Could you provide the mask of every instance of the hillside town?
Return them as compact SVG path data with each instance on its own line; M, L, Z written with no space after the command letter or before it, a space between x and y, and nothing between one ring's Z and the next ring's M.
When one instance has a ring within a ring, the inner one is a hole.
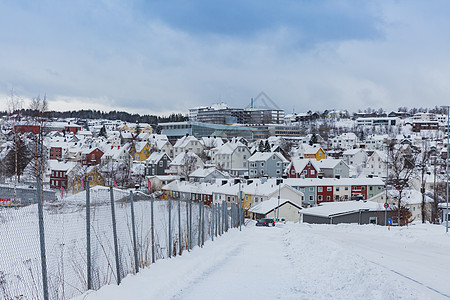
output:
M1 183L4 195L10 195L3 205L33 203L33 197L26 198L27 191L35 188L36 174L41 173L48 200L63 200L69 196L83 191L87 186L111 186L124 189L131 188L154 194L163 199L189 199L209 205L215 203L240 204L247 218L256 219L269 217L284 221L323 223L344 222L372 223L385 225L387 214L396 224L405 225L413 221L440 223L444 220L443 203L446 199L446 160L448 151L447 118L445 109L384 111L368 110L351 114L347 111L331 111L287 114L276 106L266 94L262 93L252 101L249 108L230 108L224 103L190 109L188 121L153 124L124 122L120 120L34 117L22 115L18 112L3 117L1 121L0 143ZM257 108L256 103L265 105Z

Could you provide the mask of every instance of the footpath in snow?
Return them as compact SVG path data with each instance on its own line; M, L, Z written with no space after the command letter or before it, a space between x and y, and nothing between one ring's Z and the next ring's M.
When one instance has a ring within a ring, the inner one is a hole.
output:
M450 299L450 286L447 282L447 274L450 269L450 237L445 234L445 229L441 226L419 224L408 227L387 229L381 226L280 224L275 227L257 227L252 224L240 230L235 229L200 248L196 248L189 253L185 252L182 256L160 261L136 275L125 278L120 286L112 285L106 286L95 292L88 292L76 299L98 300L115 299L334 299Z

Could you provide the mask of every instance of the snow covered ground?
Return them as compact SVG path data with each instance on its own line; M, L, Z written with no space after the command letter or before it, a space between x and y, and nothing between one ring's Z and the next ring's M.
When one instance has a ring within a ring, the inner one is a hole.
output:
M417 224L407 227L388 229L380 226L336 225L280 224L275 227L257 227L251 223L241 231L235 229L200 248L171 259L160 260L155 264L136 275L129 275L120 286L108 285L95 292L88 292L76 299L100 300L107 299L380 299L450 299L450 286L447 274L450 269L450 237L442 226Z

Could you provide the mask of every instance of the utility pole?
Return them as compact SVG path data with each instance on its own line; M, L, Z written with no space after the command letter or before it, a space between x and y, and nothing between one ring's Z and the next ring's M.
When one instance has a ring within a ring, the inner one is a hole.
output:
M389 155L389 147L387 144L386 150L387 148L386 159L386 170L385 193L385 226L388 226L387 221L387 208L388 190L388 181L389 171L388 173L389 167L388 163Z
M449 204L449 176L448 163L450 151L449 147L450 141L450 106L442 106L443 108L447 108L447 147L446 166L446 179L447 177L446 187L446 233L448 233L448 224Z

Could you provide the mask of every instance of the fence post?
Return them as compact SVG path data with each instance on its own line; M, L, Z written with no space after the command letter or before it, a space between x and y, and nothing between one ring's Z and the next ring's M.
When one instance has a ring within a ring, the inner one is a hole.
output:
M215 212L214 208L215 204L212 203L211 206L211 240L214 241L214 233L215 231L214 232L215 225L214 227L215 218L214 214Z
M179 247L179 255L182 255L182 239L181 222L181 197L178 202L178 233L179 243L178 241Z
M198 203L199 212L198 223L198 245L200 248L201 244L201 230L202 232L201 223L201 209L200 200Z
M226 204L224 208L225 220L225 230L227 233L228 229L229 222L228 213L228 207Z
M87 258L86 256L87 262L87 282L88 290L92 290L92 281L91 260L91 250L90 221L90 190L89 181L87 181L86 184L86 250Z
M205 207L203 201L201 204L202 216L201 221L202 219L202 228L201 243L203 247L205 240Z
M189 238L190 238L189 234L190 230L189 217L189 199L187 199L186 202L186 224L187 228L186 235L186 247L189 252L190 249L190 242Z
M155 263L155 243L154 226L154 199L152 196L150 200L151 206L151 241L152 239L151 245L152 259L152 263Z
M192 249L193 247L192 227L192 207L193 203L191 198L189 201L189 241L189 248Z
M41 261L42 280L43 288L43 292L44 300L49 300L48 287L47 271L46 254L45 241L44 230L43 207L43 200L42 196L43 196L41 180L40 176L37 176L37 186L36 191L37 189L38 207L38 212L39 234L40 239Z
M118 286L121 282L120 266L119 261L118 241L117 236L116 222L115 209L114 200L113 189L114 188L110 187L110 192L111 212L112 217L113 235L114 242L115 260L116 263L117 281Z
M172 234L171 210L172 210L171 203L171 197L169 197L168 202L168 239L168 255L170 259L172 255Z
M133 241L133 245L135 264L136 273L140 272L139 271L139 264L137 246L137 242L135 225L135 221L134 204L133 193L134 192L130 191L130 199L131 213L132 229Z

